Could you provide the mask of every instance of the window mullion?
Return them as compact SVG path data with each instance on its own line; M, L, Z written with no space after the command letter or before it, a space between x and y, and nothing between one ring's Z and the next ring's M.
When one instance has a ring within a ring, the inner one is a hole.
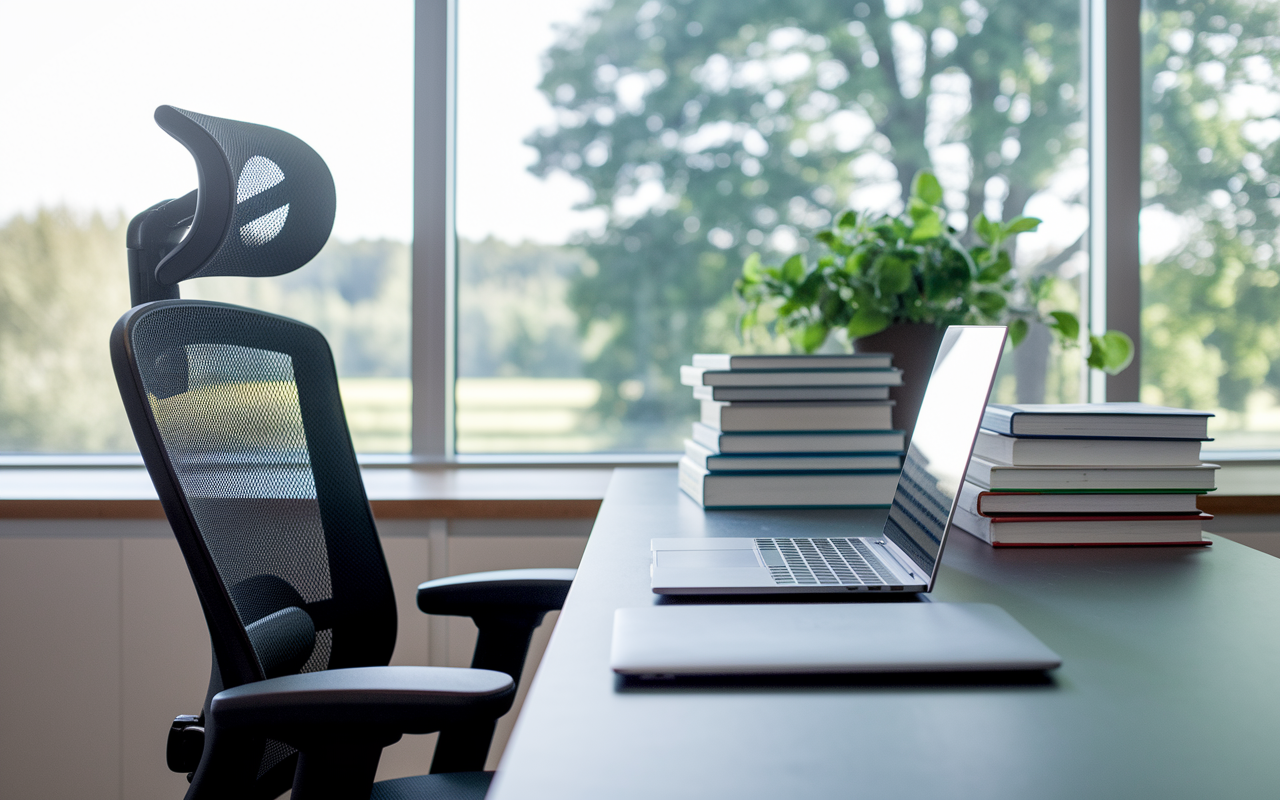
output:
M454 220L456 28L456 0L415 0L415 36L413 222L411 323L412 427L411 452L415 461L445 461L453 456L453 390L455 355L455 260L456 244Z
M1135 350L1132 365L1118 376L1108 376L1098 370L1089 370L1089 401L1135 401L1139 399L1141 346L1139 321L1141 308L1139 235L1142 111L1142 41L1140 28L1141 0L1084 0L1088 21L1088 49L1090 152L1090 271L1088 309L1089 331L1097 336L1109 329L1121 330L1134 340Z

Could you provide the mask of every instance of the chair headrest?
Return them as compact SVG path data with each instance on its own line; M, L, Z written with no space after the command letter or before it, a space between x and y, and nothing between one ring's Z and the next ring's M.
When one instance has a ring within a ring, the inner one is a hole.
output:
M331 232L336 209L336 194L332 175L320 155L298 138L276 128L207 116L163 104L154 112L157 124L186 147L196 161L199 188L190 233L155 267L157 282L168 286L191 278L217 276L266 277L289 273L311 260L322 249Z

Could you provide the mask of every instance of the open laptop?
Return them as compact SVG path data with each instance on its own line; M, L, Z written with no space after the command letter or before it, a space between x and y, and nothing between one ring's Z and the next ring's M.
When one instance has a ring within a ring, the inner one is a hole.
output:
M853 529L844 537L694 538L658 538L652 540L652 590L660 594L747 594L877 592L884 591L931 592L950 522L1008 333L1004 326L952 326L946 330L930 379L887 518L880 530Z

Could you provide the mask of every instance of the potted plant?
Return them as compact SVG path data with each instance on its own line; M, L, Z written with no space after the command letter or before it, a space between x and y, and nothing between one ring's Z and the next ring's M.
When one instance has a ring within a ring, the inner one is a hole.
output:
M734 289L747 306L739 324L743 334L763 326L770 334L788 337L793 347L809 354L822 346L835 331L842 330L859 351L886 350L893 353L908 385L893 394L898 403L899 426L911 430L944 327L954 324L1006 324L1014 347L1026 337L1031 321L1046 325L1065 347L1078 346L1082 334L1079 319L1071 311L1047 309L1052 276L1019 277L1004 245L1018 234L1037 229L1041 220L1023 215L1006 222L990 221L981 213L972 227L978 243L967 248L959 241L956 230L945 223L941 187L935 175L922 171L916 175L906 211L899 215L862 215L850 210L838 216L833 227L815 234L816 259L797 252L778 267L765 266L757 252L749 255ZM1134 342L1123 332L1109 331L1102 335L1088 335L1087 365L1115 374L1130 365Z

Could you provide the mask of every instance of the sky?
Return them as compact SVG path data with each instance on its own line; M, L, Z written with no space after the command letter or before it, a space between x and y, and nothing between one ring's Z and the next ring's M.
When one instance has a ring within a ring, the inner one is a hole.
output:
M537 88L543 73L541 56L556 40L556 25L579 21L596 0L459 0L456 224L460 236L476 240L491 234L511 242L527 240L553 244L565 242L574 231L596 228L601 220L596 215L572 210L574 205L587 197L586 186L560 172L543 181L526 170L536 160L536 151L522 141L539 128L554 121L552 109Z
M221 0L214 15L208 5L154 0L113 3L70 0L59 3L4 3L0 9L0 92L0 221L52 205L132 215L161 200L184 194L196 186L194 164L183 148L153 123L153 109L162 102L212 115L267 124L296 134L327 159L338 187L337 239L410 238L412 225L413 0L385 0L360 6L332 0ZM522 141L555 117L537 88L543 72L541 56L556 40L558 27L579 21L596 0L459 0L456 218L459 235L476 241L490 235L512 242L564 243L577 231L599 229L601 214L572 210L586 195L586 186L560 172L543 181L527 171L537 154ZM1143 245L1149 257L1159 255L1174 226L1158 214L1144 214ZM1041 236L1071 242L1083 221L1048 225ZM1065 219L1061 213L1048 214L1055 223Z
M195 164L185 150L153 123L154 108L164 103L210 115L271 125L299 136L323 156L333 172L339 193L334 235L341 239L388 237L408 241L412 227L413 3L409 0L385 0L362 4L324 0L221 0L217 5L151 0L99 2L0 3L0 125L0 221L52 205L133 215L155 203L196 188ZM592 0L460 0L458 170L458 222L462 236L562 242L583 223L570 207L585 195L582 186L565 177L544 183L526 172L534 152L521 141L552 115L535 88L541 77L540 54L555 40L551 22L578 19Z

